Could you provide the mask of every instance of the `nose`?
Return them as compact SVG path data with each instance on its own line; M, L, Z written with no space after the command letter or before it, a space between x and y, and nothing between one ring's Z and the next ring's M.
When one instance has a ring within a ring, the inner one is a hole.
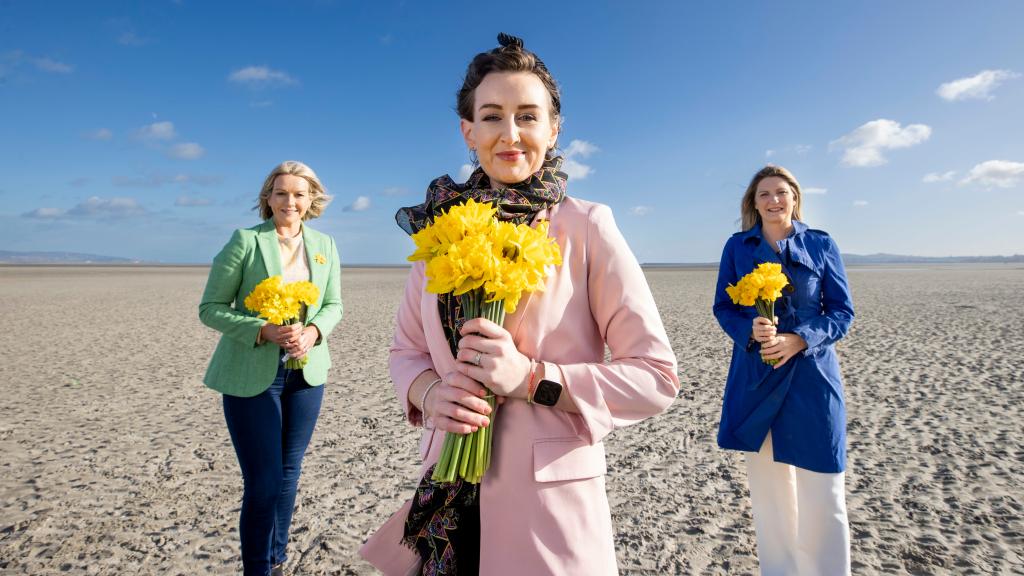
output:
M504 124L501 135L501 142L508 145L518 143L520 140L518 127L513 116L508 119Z

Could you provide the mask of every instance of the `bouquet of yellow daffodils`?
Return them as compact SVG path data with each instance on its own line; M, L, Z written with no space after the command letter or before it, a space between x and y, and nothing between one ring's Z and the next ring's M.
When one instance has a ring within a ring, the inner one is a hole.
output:
M314 304L319 297L319 291L315 284L307 281L301 281L284 284L281 275L274 275L260 282L244 300L246 308L257 313L259 317L267 319L270 323L280 325L288 325L299 321L302 310L301 304L309 306ZM308 357L294 358L286 354L282 359L288 369L302 369L308 362Z
M497 209L491 205L471 199L434 218L434 222L411 236L417 248L408 261L426 261L427 292L441 294L450 293L460 298L467 320L482 317L502 325L506 311L511 314L515 311L523 293L543 290L549 266L562 264L560 250L554 239L548 236L548 222L541 222L535 229L527 225L499 221L494 215ZM471 483L480 482L490 463L492 432L496 414L495 396L491 394L487 399L491 407L490 425L468 435L446 434L440 458L434 469L433 481L454 482L457 476Z
M745 306L754 306L760 316L768 319L774 323L774 303L781 295L783 290L790 282L781 269L781 264L775 263L761 263L750 273L741 278L735 286L730 284L725 289L734 304ZM762 358L764 362L770 365L776 364L779 360Z

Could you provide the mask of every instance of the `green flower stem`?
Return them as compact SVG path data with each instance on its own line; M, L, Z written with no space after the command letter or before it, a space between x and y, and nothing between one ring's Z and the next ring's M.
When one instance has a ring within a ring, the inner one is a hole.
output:
M770 301L759 298L755 300L755 308L760 316L768 319L774 323L775 316L774 312L775 300ZM763 362L773 366L778 363L778 359L767 359L762 356Z
M467 435L446 433L440 456L431 479L440 482L454 482L457 477L471 483L479 483L489 467L491 458L491 445L493 438L493 428L497 411L496 397L492 393L485 397L491 409L489 425ZM503 301L487 302L482 287L459 296L464 309L464 316L467 320L482 317L501 325L504 321L505 313Z

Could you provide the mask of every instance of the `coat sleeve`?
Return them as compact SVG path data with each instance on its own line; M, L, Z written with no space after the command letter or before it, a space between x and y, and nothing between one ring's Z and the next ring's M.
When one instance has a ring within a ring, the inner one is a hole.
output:
M853 321L854 313L851 295L839 249L831 237L825 236L824 261L821 283L821 314L795 327L793 331L804 339L807 344L805 354L812 353L818 347L831 345L845 336Z
M258 333L264 323L262 319L245 314L233 308L242 281L247 252L246 243L242 230L236 230L231 238L214 259L199 307L199 318L202 323L245 345L256 346Z
M434 368L429 351L421 317L420 306L425 282L424 265L421 261L414 265L407 279L404 296L398 310L393 341L389 353L389 366L391 378L399 401L409 422L417 426L422 425L422 413L408 401L408 393L413 381L423 372Z
M308 324L315 324L321 336L315 344L320 344L333 330L342 317L343 313L340 285L340 258L333 238L331 238L332 264L325 287L323 300L320 308L315 316L308 320Z
M679 390L676 359L670 345L659 313L643 272L615 223L611 211L607 206L597 205L590 211L586 243L587 257L587 290L592 316L610 352L610 360L602 363L557 364L565 392L571 396L579 410L583 426L582 437L594 445L616 428L635 423L664 411L673 401Z
M720 262L716 287L714 296L713 313L722 328L731 339L742 349L751 350L754 344L751 339L753 318L757 315L754 307L745 307L734 304L725 289L731 284L735 284L739 279L735 271L734 260L734 254L737 241L731 238L725 245Z

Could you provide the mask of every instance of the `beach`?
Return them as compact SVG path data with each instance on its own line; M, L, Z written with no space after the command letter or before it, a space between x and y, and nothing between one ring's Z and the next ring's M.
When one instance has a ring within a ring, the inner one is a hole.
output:
M0 342L7 359L0 369L0 571L4 574L240 574L237 525L242 483L217 393L203 387L202 377L219 335L199 322L196 312L208 270L202 267L124 267L0 267L0 297L7 312ZM1007 265L852 267L848 272L857 316L850 334L838 347L846 389L849 457L846 481L854 574L1024 574L1024 352L1024 267ZM679 361L682 392L666 413L607 437L608 487L621 574L757 574L756 551L742 454L718 450L715 440L731 345L711 314L715 270L658 268L645 271ZM390 383L387 362L394 318L407 271L399 268L345 268L342 273L343 319L329 339L332 361L320 419L305 459L289 547L289 574L374 574L357 555L358 546L411 495L418 479L417 430L406 424Z

